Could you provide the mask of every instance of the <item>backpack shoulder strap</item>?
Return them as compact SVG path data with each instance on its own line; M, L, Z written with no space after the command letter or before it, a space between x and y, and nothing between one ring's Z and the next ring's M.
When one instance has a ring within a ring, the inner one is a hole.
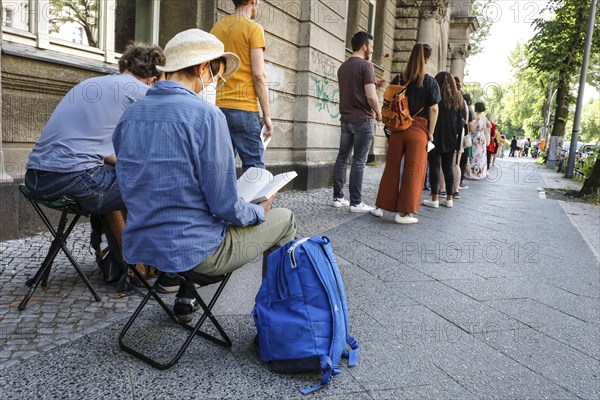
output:
M319 269L311 251L307 251L306 253L315 269L316 274L324 288L329 302L332 318L332 339L329 354L320 356L322 374L320 384L313 387L299 390L304 394L311 393L323 387L329 383L332 375L337 375L339 372L339 366L336 361L342 358L342 354L337 345L340 341L340 333L338 315L339 308L334 303L332 296L332 283L323 276L323 272ZM308 240L322 249L326 253L323 243L329 243L318 237L312 237Z
M346 342L352 350L343 352L342 357L349 359L348 364L351 368L356 365L359 349L358 341L350 335L349 328L349 324L348 311L344 286L338 266L332 250L329 244L331 240L327 237L323 236L322 239L328 244L323 246L324 251L330 262L330 264L334 266L333 270L333 274L342 305L342 310L344 314L344 320L346 335Z
M417 114L418 114L425 109L423 108L425 107L421 107L417 113L413 114L413 117L417 116Z

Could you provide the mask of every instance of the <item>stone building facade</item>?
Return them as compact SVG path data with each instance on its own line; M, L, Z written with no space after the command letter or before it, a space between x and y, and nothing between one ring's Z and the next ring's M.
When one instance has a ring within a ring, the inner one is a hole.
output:
M337 68L350 54L350 37L358 30L370 31L375 37L373 63L378 77L388 80L402 70L414 43L418 41L430 44L435 49L428 68L430 75L444 69L462 78L469 51L468 34L477 28L477 20L471 16L472 0L261 0L257 21L265 27L267 48L265 55L270 92L270 104L275 126L274 138L266 154L268 168L274 170L295 169L301 176L295 180L295 189L307 189L329 185L339 142L339 124ZM3 21L1 65L0 174L0 192L5 200L8 182L22 178L29 152L57 103L72 86L86 78L115 71L120 48L130 39L154 42L163 46L176 32L194 27L209 31L218 18L233 12L232 0L100 0L89 23L73 22L73 12L53 9L51 0L2 0ZM385 153L385 139L380 129L371 151L371 160L382 160ZM3 201L0 216L7 210Z

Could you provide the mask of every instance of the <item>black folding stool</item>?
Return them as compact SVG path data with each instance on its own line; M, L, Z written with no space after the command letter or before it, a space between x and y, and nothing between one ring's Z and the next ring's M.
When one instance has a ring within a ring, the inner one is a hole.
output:
M170 308L163 301L156 290L163 277L166 276L166 272L159 272L158 277L152 287L141 275L135 268L130 268L133 272L138 280L145 286L148 292L136 310L125 325L119 336L119 344L122 350L161 370L167 369L173 366L182 356L193 339L196 335L201 336L226 348L230 348L232 344L229 338L213 314L211 310L221 294L232 273L216 277L212 277L195 273L186 272L174 274L182 284L186 285L188 292L193 294L203 311L203 315L199 319L197 323L193 326L179 319ZM189 334L177 353L169 362L161 363L143 354L124 343L123 339L151 297L155 299L169 316L173 322L190 331ZM199 283L201 287L216 283L221 282L208 305L203 301L195 287L195 283ZM211 321L219 333L220 337L213 336L200 330L200 329L208 317Z
M18 307L19 310L24 310L41 280L42 287L46 287L50 271L54 260L61 249L69 260L94 297L97 302L101 301L101 298L83 271L66 246L66 242L73 229L81 216L90 216L81 210L75 200L67 196L51 201L43 200L34 198L25 185L20 185L19 190L31 204L48 229L54 237L49 250L41 266L36 273L34 277L26 281L26 285L30 288ZM41 208L41 205L61 212L59 223L56 231L51 222ZM69 215L73 215L70 224L68 221Z

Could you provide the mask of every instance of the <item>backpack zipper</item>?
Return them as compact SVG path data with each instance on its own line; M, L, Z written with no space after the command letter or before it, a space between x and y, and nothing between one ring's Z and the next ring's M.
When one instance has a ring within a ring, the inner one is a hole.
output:
M292 264L292 268L296 268L297 264L294 255L294 250L299 246L310 239L310 237L308 237L299 240L290 246L290 247L287 252L290 256L291 264Z

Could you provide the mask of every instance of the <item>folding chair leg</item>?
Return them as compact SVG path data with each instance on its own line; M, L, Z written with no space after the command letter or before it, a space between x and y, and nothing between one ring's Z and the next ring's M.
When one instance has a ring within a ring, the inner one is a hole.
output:
M206 319L208 317L218 331L222 339L212 336L200 331L197 334L220 345L228 348L232 345L231 341L220 324L212 313L212 309L223 290L231 275L229 273L220 284L208 305L207 306L194 288L194 283L187 280L186 284L190 290L194 293L194 296L201 306L204 312L204 313L199 322L201 326ZM179 323L185 328L189 330L192 328L189 324Z
M134 313L128 321L121 332L119 338L119 346L126 352L136 357L158 369L162 370L170 368L180 359L195 336L199 335L227 348L231 347L232 343L221 326L213 315L211 310L231 275L229 273L220 284L208 307L197 293L194 287L194 283L187 280L184 283L193 289L194 296L199 303L204 313L197 323L193 326L186 323L177 318L171 309L165 304L157 293L156 288L165 274L161 272L152 288L136 269L133 269L134 273L140 280L148 290L148 292ZM135 320L139 315L151 297L155 299L174 322L188 330L190 333L174 357L168 363L161 363L153 359L124 344L123 339ZM207 317L210 319L221 336L221 340L200 330Z
M48 267L42 277L41 284L42 287L47 287L49 277L51 269L53 262L49 263L51 264L49 268Z
M52 265L52 263L58 252L59 248L53 241L50 250L40 268L36 273L34 277L26 282L26 285L30 287L28 292L20 303L18 307L19 310L22 311L26 308L28 302L32 296L40 282L49 271Z

